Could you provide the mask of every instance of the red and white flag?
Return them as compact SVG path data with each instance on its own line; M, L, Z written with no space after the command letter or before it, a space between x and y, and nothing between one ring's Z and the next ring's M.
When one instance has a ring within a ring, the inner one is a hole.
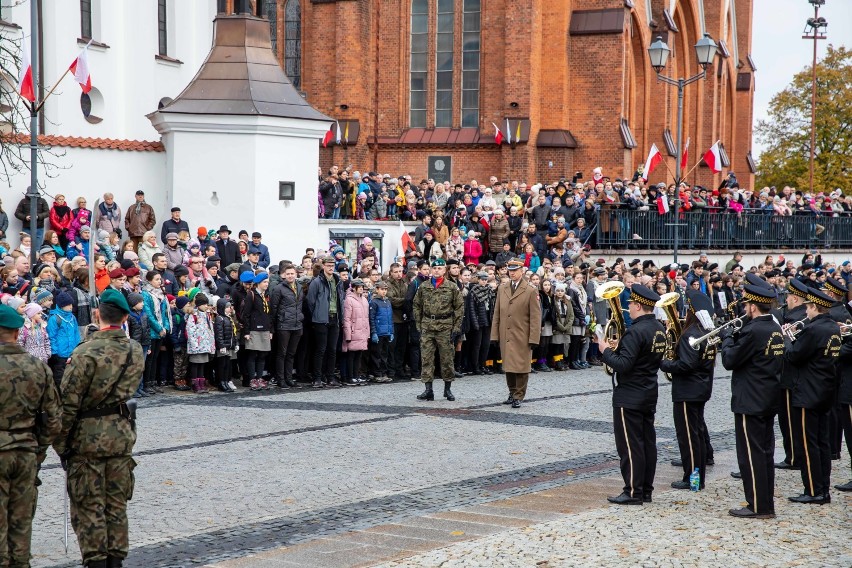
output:
M687 168L688 156L688 152L690 141L690 139L688 138L684 147L681 162L681 170L685 170Z
M72 63L69 68L70 72L74 75L75 80L80 84L81 88L84 93L89 93L92 87L91 78L88 61L88 43L82 50L80 54Z
M325 149L328 145L331 141L333 139L334 135L333 124L329 129L324 136L322 140L322 145Z
M666 194L657 197L657 206L659 214L667 214L670 210L668 199Z
M399 224L401 236L400 237L400 246L398 252L398 258L404 259L406 254L410 251L416 251L417 248L413 240L407 231L401 220L400 220Z
M644 166L642 176L644 181L647 181L653 170L664 159L654 143L653 143Z
M500 129L496 124L492 122L493 127L494 125L495 131L495 136L494 138L495 142L498 146L502 144L504 138L502 133Z
M719 145L718 141L713 144L709 150L704 154L703 159L714 174L722 171L722 166Z
M30 55L27 39L23 37L22 41L21 60L21 64L17 89L21 96L25 99L31 102L35 102L35 94Z

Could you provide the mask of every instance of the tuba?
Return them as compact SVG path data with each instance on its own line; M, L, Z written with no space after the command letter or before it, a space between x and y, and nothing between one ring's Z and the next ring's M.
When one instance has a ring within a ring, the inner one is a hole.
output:
M656 303L655 307L662 309L665 313L667 317L666 330L666 346L665 359L675 360L677 354L676 350L678 341L682 334L683 330L677 309L676 304L680 297L679 292L671 292L663 295L660 300ZM673 379L669 373L664 373L665 377L670 381Z
M604 329L604 336L608 342L614 341L617 343L624 334L626 327L622 312L622 309L619 297L625 286L621 281L610 281L599 286L595 291L595 296L599 299L608 300L612 314ZM604 369L611 377L615 371L607 365L604 365Z

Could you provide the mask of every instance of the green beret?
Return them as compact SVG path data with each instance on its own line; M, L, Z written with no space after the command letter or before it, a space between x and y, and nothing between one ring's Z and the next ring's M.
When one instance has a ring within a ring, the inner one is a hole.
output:
M14 309L6 305L0 305L0 328L11 329L20 329L24 323L24 318Z
M111 304L119 309L126 314L130 314L130 308L123 294L115 289L108 288L100 295L100 303L105 304Z
M446 266L446 262L443 259L439 258L434 260L431 264L432 267Z

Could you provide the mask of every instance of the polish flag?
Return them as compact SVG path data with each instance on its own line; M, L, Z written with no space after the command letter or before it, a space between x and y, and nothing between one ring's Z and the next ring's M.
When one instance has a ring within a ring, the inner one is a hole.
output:
M25 37L22 41L21 60L21 64L17 89L21 96L25 99L31 102L35 102L35 96L29 48Z
M416 246L411 238L401 220L400 219L399 224L401 237L400 238L400 247L398 253L398 258L404 259L407 252L417 250Z
M688 138L685 145L683 149L683 153L681 163L681 170L685 170L687 168L688 156L688 152L690 141L690 139Z
M83 93L89 93L92 87L91 78L88 61L88 43L83 49L80 54L69 67L70 72L74 75L75 80L80 84Z
M325 149L328 145L331 141L334 135L333 127L332 129L331 125L328 131L327 131L322 140L322 145Z
M719 141L715 142L709 150L704 154L703 159L714 174L722 171L722 166L719 147Z
M492 122L493 127L494 125L495 131L495 136L494 138L495 142L498 146L502 144L504 138L502 132L496 124Z
M644 166L642 179L647 182L650 175L657 165L662 162L663 158L655 144L652 144L649 154Z
M668 213L670 210L667 195L665 194L657 198L657 203L658 213L662 215Z

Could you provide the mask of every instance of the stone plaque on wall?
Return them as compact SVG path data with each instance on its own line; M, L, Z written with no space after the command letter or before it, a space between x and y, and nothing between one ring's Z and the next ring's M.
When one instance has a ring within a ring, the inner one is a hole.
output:
M452 164L452 156L428 156L428 177L433 179L435 183L442 182L448 182L451 180Z

